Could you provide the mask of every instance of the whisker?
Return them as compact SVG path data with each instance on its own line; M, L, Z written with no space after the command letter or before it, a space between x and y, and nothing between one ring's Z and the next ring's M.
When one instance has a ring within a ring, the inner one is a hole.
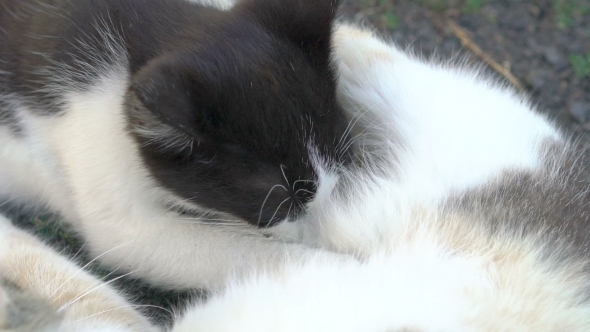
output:
M0 207L5 206L3 205L7 204L12 201L15 200L25 197L26 197L26 195L23 195L19 196L13 197L7 200L0 204Z
M233 219L217 219L202 217L187 217L183 218L174 218L177 220L199 220L205 222L212 221L216 221L225 222L229 224L242 224L244 223L239 220Z
M57 311L58 313L66 309L70 306L86 296L99 289L102 288L106 287L114 282L131 274L137 271L137 270L122 275L113 279L108 281L108 282L101 283L97 286L94 287L71 300L66 303L60 307Z
M287 218L290 214L290 212L293 206L293 202L292 200L289 208L289 209L287 213Z
M123 306L106 310L96 313L77 320L70 322L64 325L65 326L71 325L90 318L106 313L117 310L129 308L139 308L150 307L160 309L164 311L165 311L171 315L174 315L174 313L166 308L154 305L130 305L126 306Z
M370 108L368 106L367 109L363 111L359 114L360 113L355 113L355 114L351 119L348 124L344 132L336 145L337 147L341 145L342 144L342 140L351 132L353 128L356 124L365 114L369 112Z
M295 190L295 187L297 183L302 182L309 183L313 183L313 186L316 187L317 185L315 180L298 180L294 181L292 186L292 190Z
M309 193L310 195L314 195L316 194L308 190L304 189L300 189L296 191L295 194L296 195L301 191Z
M364 115L371 111L380 102L376 101L374 104L369 106L365 107L365 109L354 115L342 136L337 145L336 145L338 153L342 154L346 152L346 148L347 150L350 145L348 143L344 146L341 146L342 143L345 136L348 136L354 127L362 117L363 119Z
M80 268L79 267L78 271L71 276L59 287L48 297L51 298L72 279L74 278L81 272L91 264L103 256L109 253L122 247L127 245L133 241L129 241L129 242L119 245L114 248L107 251L93 259L89 262Z
M58 277L58 275L57 275L50 281L49 281L45 287L44 293L45 292L47 292L53 283ZM72 261L73 260L78 256L85 246L87 242L86 240L84 243L74 256L72 257ZM65 249L65 247L60 254L61 255ZM51 297L52 296L48 297L51 298ZM63 269L62 270L63 272Z
M286 175L284 170L286 167L285 165L281 164L280 167L282 174L287 184L287 186L289 186L289 182Z
M284 189L284 190L288 192L287 188L282 185L278 184L276 185L274 185L269 191L261 207L257 224L259 225L261 220L263 209L269 197L272 192L276 187L280 187Z
M287 201L291 199L291 197L289 197L281 202L276 209L273 215L269 220L269 222L265 228L266 230L268 227L272 222L272 221L278 212L278 211L283 204Z

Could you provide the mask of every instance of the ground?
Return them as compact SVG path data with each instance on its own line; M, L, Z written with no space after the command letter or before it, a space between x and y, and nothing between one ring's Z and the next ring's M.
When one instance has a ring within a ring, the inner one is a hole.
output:
M416 51L444 59L460 56L467 56L474 62L487 61L498 69L488 69L503 80L511 77L513 83L520 87L542 111L548 114L563 126L588 139L590 135L590 0L415 0L347 0L342 12L343 18L372 25L384 35L401 46L409 46ZM50 216L21 218L23 226L35 231L65 253L75 254L84 246L71 232L53 222ZM171 292L147 287L136 280L128 279L114 283L134 296L139 303L175 309L178 304L193 296L191 292ZM152 307L146 311L158 322L170 322L170 316L165 310ZM89 266L100 275L108 274L94 263ZM590 156L590 145L586 145L585 153ZM22 211L11 211L22 216ZM78 256L84 258L83 250Z

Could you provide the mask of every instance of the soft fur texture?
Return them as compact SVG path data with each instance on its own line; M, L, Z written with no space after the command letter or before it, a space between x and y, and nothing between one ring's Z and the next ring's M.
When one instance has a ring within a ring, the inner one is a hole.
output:
M186 331L327 331L586 331L590 329L590 315L588 262L589 226L589 181L587 163L576 156L575 145L521 97L474 71L418 59L372 36L370 32L344 26L339 29L335 43L341 72L340 97L356 122L365 164L345 175L327 199L314 202L306 222L305 238L337 251L359 257L361 262L295 264L278 279L262 275L245 283L240 282L185 317L178 325ZM262 320L259 312L268 314Z
M315 253L301 244L286 244L269 240L273 233L284 236L290 222L299 217L319 190L332 184L339 168L349 162L346 116L336 101L336 81L331 59L332 25L338 3L332 0L245 0L231 8L220 3L221 9L183 0L43 0L0 0L0 116L6 125L0 126L0 196L13 202L42 203L63 215L88 242L86 248L106 266L123 269L154 283L175 287L222 288L227 276L251 273L251 269L279 267L289 256ZM275 230L271 226L278 222L286 223Z
M140 313L122 297L106 284L98 280L71 262L56 253L32 236L12 226L8 220L0 216L0 275L3 279L0 283L0 291L3 295L0 301L0 331L22 332L77 331L83 332L156 331Z
M102 217L82 234L105 248L118 252L103 261L149 268L141 274L166 285L209 284L214 276L195 272L193 265L208 264L194 253L202 250L197 239L205 237L217 246L226 247L258 259L243 261L228 256L216 256L217 264L228 264L220 281L213 283L223 289L179 318L173 331L582 331L590 331L590 314L588 266L590 223L588 163L577 156L575 142L534 110L524 98L471 69L422 60L387 43L365 30L344 25L338 28L334 44L339 71L338 98L349 114L358 159L338 176L326 176L328 186L322 186L290 234L300 244L287 244L278 239L264 239L252 228L252 237L234 237L230 243L215 232L201 234L198 226L163 220L149 204L132 212L143 217L143 227L138 223L110 223ZM83 130L103 126L115 129L118 122L101 117L89 107L90 118L85 120L63 115L63 137L79 129L72 124L89 123ZM115 133L108 136L92 162L101 163L100 153L110 153L109 147L126 140ZM90 198L101 199L92 187L84 193L65 193L64 200L83 196L89 210L94 206ZM138 186L135 191L108 192L118 200L145 194L145 187ZM93 93L73 95L70 104L109 106L90 102ZM238 275L227 271L239 264L269 267ZM156 241L160 238L175 239L166 247L157 251L148 240ZM113 175L101 165L91 170L106 178ZM267 257L259 254L272 246L282 255ZM138 239L128 248L116 246L126 239ZM146 220L159 237L146 236ZM14 146L14 160L27 157ZM116 160L137 154L121 151ZM314 247L318 246L340 254L333 256ZM73 148L68 161L79 162ZM102 211L95 211L86 218L99 218ZM42 280L49 280L42 270L36 270ZM119 87L105 84L102 90ZM73 147L84 142L67 142ZM155 192L151 202L159 201Z

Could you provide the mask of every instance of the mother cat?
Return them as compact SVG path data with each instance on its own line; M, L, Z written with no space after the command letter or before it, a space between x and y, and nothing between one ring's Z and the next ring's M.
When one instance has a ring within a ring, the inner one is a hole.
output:
M300 245L268 241L270 234L293 226L285 222L277 228L267 228L279 222L298 218L318 192L328 192L340 167L348 162L347 120L335 100L335 80L330 51L332 25L338 2L331 0L246 0L227 10L181 0L0 0L0 198L43 203L62 214L86 240L86 247L107 266L135 272L138 277L169 286L216 288L232 273L243 273L253 266L275 266L289 255L303 255L308 249ZM246 225L242 220L266 229L264 233Z

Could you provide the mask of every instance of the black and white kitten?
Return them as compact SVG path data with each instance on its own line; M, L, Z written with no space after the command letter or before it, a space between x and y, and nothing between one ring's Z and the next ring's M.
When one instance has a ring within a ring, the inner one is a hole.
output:
M44 202L62 214L88 241L87 248L100 257L102 262L113 267L122 267L152 281L186 287L217 286L233 271L239 274L249 267L284 260L288 246L268 241L263 233L241 221L266 228L282 221L295 219L319 191L329 191L340 166L347 163L347 120L335 100L335 74L331 62L331 35L337 0L245 0L226 10L182 0L0 0L0 197ZM284 222L277 232L289 227Z

